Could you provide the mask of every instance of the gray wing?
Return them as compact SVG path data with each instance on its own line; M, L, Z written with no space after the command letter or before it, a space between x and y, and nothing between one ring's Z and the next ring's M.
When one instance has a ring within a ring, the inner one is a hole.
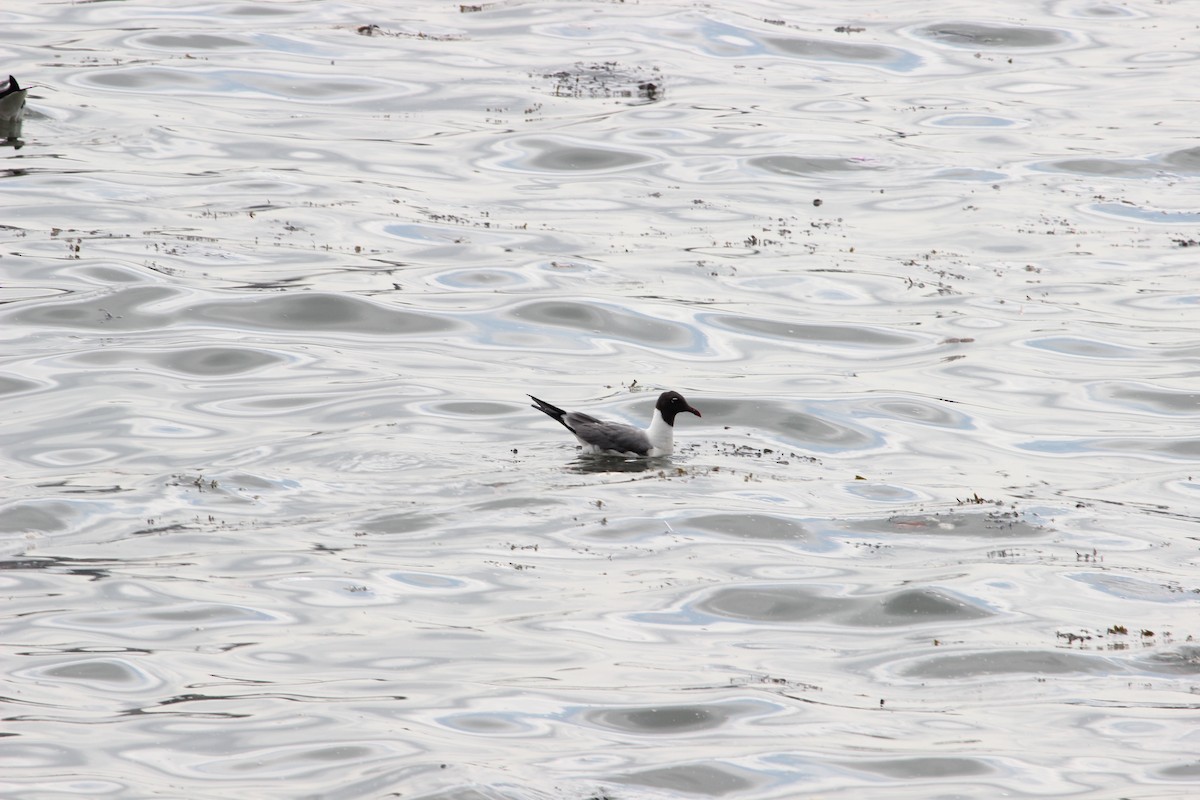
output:
M566 422L581 442L602 451L613 451L623 453L631 452L640 455L646 455L652 447L646 432L635 427L621 423L602 421L581 412L569 412L565 417Z

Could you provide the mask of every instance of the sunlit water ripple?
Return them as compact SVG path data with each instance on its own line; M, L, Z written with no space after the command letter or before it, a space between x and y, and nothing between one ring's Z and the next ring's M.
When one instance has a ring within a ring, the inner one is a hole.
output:
M0 10L3 67L31 90L22 140L1 149L0 571L6 712L0 730L0 794L7 797L638 798L1195 797L1200 585L1196 542L1200 449L1194 273L1200 153L1183 87L1195 85L1200 57L1184 36L1200 19L1188 4L1030 3L921 9L882 4L828 12L779 4L494 3L408 7L368 3L15 3ZM683 391L705 416L680 422L674 456L649 460L579 457L564 430L526 406L526 392L610 418L642 421L665 386Z

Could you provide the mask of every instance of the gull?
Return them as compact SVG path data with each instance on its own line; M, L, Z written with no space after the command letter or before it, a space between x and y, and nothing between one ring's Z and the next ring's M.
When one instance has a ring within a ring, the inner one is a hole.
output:
M533 407L553 418L573 433L586 454L597 454L653 457L669 455L673 450L673 427L677 413L688 412L700 417L700 411L691 406L679 392L666 390L658 399L650 425L645 429L622 423L599 420L585 413L577 411L566 411L528 394L534 402Z
M0 138L13 142L20 137L24 113L27 90L20 88L15 78L10 74L6 83L0 85Z

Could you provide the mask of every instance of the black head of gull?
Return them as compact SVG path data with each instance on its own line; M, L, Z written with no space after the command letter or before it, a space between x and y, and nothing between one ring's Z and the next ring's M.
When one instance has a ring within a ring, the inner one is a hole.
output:
M678 414L686 412L701 416L701 412L691 406L679 392L667 391L659 396L649 428L643 429L623 423L599 420L583 412L563 410L531 395L534 407L557 421L574 434L585 453L653 457L668 455L673 451L673 425Z

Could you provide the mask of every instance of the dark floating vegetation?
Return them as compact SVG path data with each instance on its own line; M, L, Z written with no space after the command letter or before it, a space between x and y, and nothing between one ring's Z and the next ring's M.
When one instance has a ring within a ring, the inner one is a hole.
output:
M415 39L435 41L462 41L466 39L464 35L449 33L429 33L422 31L399 31L385 29L379 25L372 23L354 26L354 30L358 35L370 37L374 36Z
M1113 624L1103 631L1098 630L1080 629L1076 631L1056 631L1055 637L1069 647L1080 649L1092 648L1097 650L1116 651L1128 650L1137 645L1146 648L1162 645L1174 644L1175 636L1169 631L1157 632L1151 629L1134 627L1131 635L1130 627L1122 624ZM1185 641L1192 642L1194 636L1188 635Z
M542 74L539 78L554 81L548 93L556 97L587 99L634 98L645 103L652 103L665 98L662 74L658 68L626 67L615 61L586 63L577 62L569 68L550 73Z

